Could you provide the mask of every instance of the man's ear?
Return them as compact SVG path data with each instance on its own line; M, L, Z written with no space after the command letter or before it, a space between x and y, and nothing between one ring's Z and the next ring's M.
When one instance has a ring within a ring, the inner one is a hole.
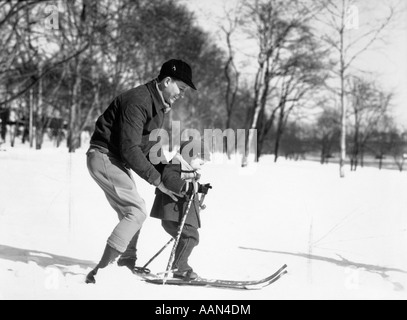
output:
M172 81L171 78L172 77L165 77L162 82L163 82L164 87L168 87L169 83Z

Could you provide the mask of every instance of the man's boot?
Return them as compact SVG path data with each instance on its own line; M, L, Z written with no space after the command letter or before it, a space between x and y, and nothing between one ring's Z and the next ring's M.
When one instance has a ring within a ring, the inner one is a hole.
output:
M122 257L117 261L117 265L121 267L124 266L131 270L134 274L135 270L136 262L137 258L135 257Z
M121 253L107 244L101 259L97 266L91 271L90 271L86 277L86 278L85 282L89 284L91 283L92 284L96 283L95 277L99 269L105 268L108 264L112 263Z
M135 272L136 263L137 257L137 243L140 232L140 229L133 237L130 242L126 250L117 261L118 266L124 266L131 270L134 274Z

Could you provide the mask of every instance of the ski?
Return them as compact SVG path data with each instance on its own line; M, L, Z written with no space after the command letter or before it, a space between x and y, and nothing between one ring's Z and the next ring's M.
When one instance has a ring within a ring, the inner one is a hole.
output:
M209 279L205 278L199 278L192 280L186 280L174 278L168 278L165 283L169 285L190 286L215 287L221 288L238 289L244 289L248 290L259 289L263 288L273 283L278 280L282 276L287 273L286 269L287 265L285 264L273 274L265 278L257 280L241 280L243 281L235 280ZM142 277L144 281L154 284L164 284L164 279L154 274L137 274Z

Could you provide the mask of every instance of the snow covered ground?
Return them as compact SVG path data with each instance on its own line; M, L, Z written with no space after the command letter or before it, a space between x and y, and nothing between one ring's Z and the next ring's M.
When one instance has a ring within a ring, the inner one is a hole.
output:
M202 211L201 241L191 257L191 264L202 277L233 279L256 279L266 276L286 262L289 273L272 285L261 290L247 291L192 287L159 286L145 283L123 268L111 266L99 272L96 285L84 285L84 276L99 260L107 238L117 222L117 217L108 204L102 192L88 174L85 161L85 149L69 155L65 149L44 148L40 151L30 150L27 145L0 151L0 299L77 299L196 300L344 299L407 299L407 173L366 168L351 172L347 171L344 179L339 178L339 165L321 165L314 162L281 160L274 164L271 157L263 157L259 163L243 169L234 161L207 164L202 173L202 182L210 182L213 186L206 199L207 210ZM143 265L169 240L169 236L163 231L158 220L149 217L143 227L139 243L139 265ZM149 208L153 203L154 188L135 176L139 189ZM170 246L150 266L153 271L164 271L170 252Z

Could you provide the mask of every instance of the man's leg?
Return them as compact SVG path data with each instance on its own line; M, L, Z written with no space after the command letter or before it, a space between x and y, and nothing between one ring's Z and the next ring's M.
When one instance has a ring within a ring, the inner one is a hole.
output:
M95 277L99 269L105 268L110 263L116 259L120 254L120 252L112 248L110 245L106 244L106 246L104 252L100 261L97 265L86 277L85 283L94 283L96 282Z
M132 244L134 252L137 241L137 234L147 216L146 212L145 203L138 193L136 186L129 170L125 168L121 162L109 154L101 152L96 149L90 149L87 154L87 163L90 174L104 192L108 201L117 213L120 221L116 226L107 241L107 245L105 249L106 257L109 261L106 264L103 260L104 254L97 268L101 268L113 261L122 253L126 251L130 243L134 240ZM119 254L108 254L116 251Z
M124 266L128 267L131 271L134 271L136 265L137 255L137 244L140 233L140 229L133 237L128 246L126 250L121 256L117 262L119 266Z

